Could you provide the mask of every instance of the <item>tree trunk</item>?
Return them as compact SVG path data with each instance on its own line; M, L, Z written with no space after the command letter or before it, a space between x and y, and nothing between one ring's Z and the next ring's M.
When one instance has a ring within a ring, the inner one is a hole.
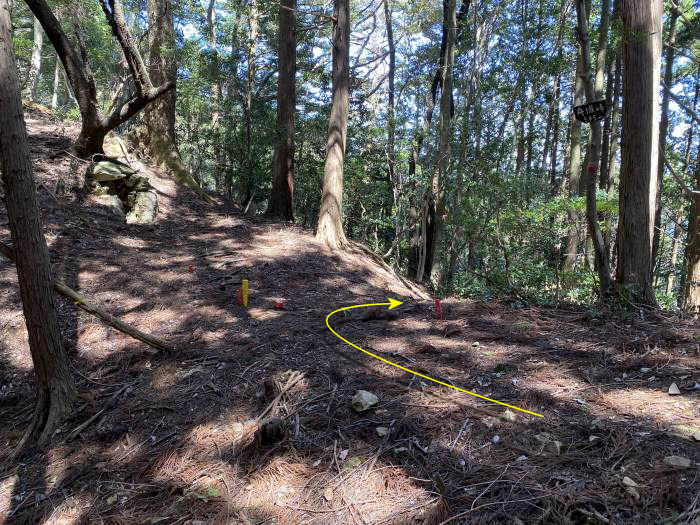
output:
M417 130L412 143L409 158L409 163L407 180L409 185L416 186L415 178L420 160L421 150L424 139L429 131L437 98L438 90L442 82L441 76L443 71L445 58L447 35L443 30L438 65L432 80L430 92L426 97L424 118L421 126L416 126ZM429 236L421 233L419 224L426 224L430 227L429 221L423 221L421 213L425 206L417 203L414 197L409 205L408 216L410 228L412 232L408 259L409 275L414 276L420 281L419 275L426 273L426 268L419 265L420 254L423 249L422 240ZM463 31L471 0L463 0L457 15L457 31L456 38L458 41ZM445 7L446 0L443 0L443 27L447 11Z
M254 165L252 149L252 136L253 118L252 114L253 92L255 84L256 66L256 58L258 30L258 15L257 0L251 0L250 6L248 44L247 53L247 76L245 98L245 145L246 151L245 168L244 196L243 201L246 206L253 197L254 185Z
M665 153L668 133L669 129L669 109L670 99L669 92L672 86L673 70L675 58L676 24L679 13L677 9L672 6L669 21L668 43L666 47L666 59L663 82L664 82L664 89L661 108L661 113L659 129L657 180L658 187L656 198L656 206L654 222L656 226L654 230L652 246L652 269L655 270L659 249L659 245L661 229L659 227L661 223L663 183L666 157Z
M402 190L402 183L400 174L396 170L396 156L395 143L396 129L395 106L395 71L396 55L393 31L392 14L392 0L384 0L385 23L389 56L388 85L387 132L387 162L389 178L392 184L394 223L395 228L393 244L397 266L400 264L400 241L402 226L402 216L400 206L400 198Z
M447 253L443 245L447 216L445 183L446 185L451 152L452 122L453 70L455 54L456 30L457 25L456 16L456 0L446 0L444 7L447 11L444 19L446 23L442 30L446 35L446 44L445 59L443 68L440 104L440 114L437 170L434 170L431 185L431 198L435 206L433 235L431 240L430 253L432 257L430 268L430 280L435 289L441 286L447 270Z
M42 60L43 37L44 35L40 22L34 16L33 21L33 43L30 66L28 71L26 84L25 87L25 97L31 101L35 101Z
M277 103L277 127L280 133L280 137L275 150L273 162L273 174L272 187L267 211L268 215L289 221L293 220L294 158L295 145L294 140L295 109L296 99L295 83L296 61L296 44L295 21L296 0L280 0L279 21L278 80Z
M696 160L695 179L695 187L696 193L694 194L688 219L688 232L686 252L686 265L685 286L683 308L687 313L700 314L700 152Z
M70 410L76 394L63 346L54 302L49 255L41 225L20 94L12 43L9 4L7 0L0 0L0 154L10 232L15 249L18 280L36 378L36 407L33 419L17 450L34 443L43 444L50 438L55 428Z
M321 203L317 228L316 238L332 249L340 249L348 243L343 230L343 169L346 144L349 98L349 75L350 17L349 0L334 0L334 13L332 47L332 102L329 120L329 126Z
M622 157L620 185L617 280L633 300L649 304L656 304L651 273L652 269L652 246L656 196L659 128L658 115L658 95L659 87L662 25L662 0L621 0L621 10L623 25L623 56L624 68L622 124Z
M207 12L207 19L210 42L212 49L212 60L211 75L212 79L211 90L211 122L212 130L216 129L219 117L219 106L221 98L221 86L219 82L219 66L218 43L216 20L215 0L210 0Z
M175 82L177 74L175 55L175 33L173 21L172 5L170 0L147 0L147 13L149 22L148 41L148 72L153 83ZM165 154L176 148L175 116L176 108L175 90L174 89L144 110L144 120L148 129L148 137L149 141L146 145L153 156L158 160Z
M600 297L604 302L609 295L612 285L612 280L609 263L603 237L598 224L597 203L596 197L597 189L596 173L600 163L600 155L602 139L601 122L591 122L591 139L587 155L586 178L586 217L595 260L595 267L598 274L600 290ZM581 50L581 73L586 93L587 102L590 103L602 96L603 80L603 73L605 66L605 55L607 46L608 16L609 5L608 0L603 0L600 37L601 41L599 48L598 63L595 85L592 78L590 53L590 41L588 27L588 16L585 5L585 0L577 0L578 33Z
M679 224L683 219L680 214L675 217L671 248L669 274L666 283L666 294L670 296L673 292L675 284L676 265L677 265L680 240L682 229Z
M60 62L58 56L56 55L55 59L54 74L52 95L51 104L51 108L55 110L58 106L59 95L60 83Z
M570 137L569 164L569 194L572 199L581 196L579 191L581 171L581 122L576 119L572 114L571 118ZM564 265L564 271L569 272L573 270L577 257L580 240L578 228L579 218L578 213L572 210L569 213L570 222L567 243L567 250ZM577 52L576 67L576 75L574 85L574 107L583 104L584 96L584 89L582 77L582 62L580 47Z

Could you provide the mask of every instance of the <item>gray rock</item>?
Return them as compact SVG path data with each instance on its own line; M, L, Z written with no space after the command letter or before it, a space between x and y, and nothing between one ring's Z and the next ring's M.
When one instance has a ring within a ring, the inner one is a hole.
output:
M94 198L98 205L102 205L108 208L110 212L119 217L123 219L126 215L125 209L123 204L119 197L115 195L107 194L98 194Z
M691 464L690 459L680 456L676 456L673 455L664 457L663 461L665 465L678 469L683 469L690 468Z
M126 220L127 224L151 224L155 222L158 210L158 197L154 191L131 192L127 198L127 204L130 210L126 216Z
M368 391L364 390L358 390L352 399L352 407L355 411L360 412L364 412L370 409L378 404L378 397L374 394Z
M676 383L675 382L671 384L668 389L668 394L671 395L680 395L681 393Z
M375 429L378 436L383 437L389 435L390 431L390 429L386 427L382 426L379 426L375 428Z
M148 177L140 175L133 175L124 179L124 185L129 188L135 191L147 191L153 188L150 184Z
M508 409L506 409L501 415L502 418L507 421L512 422L516 422L517 418L516 414L512 411Z
M125 165L110 161L105 160L93 164L89 167L88 172L96 181L103 182L121 180L136 174L136 171Z

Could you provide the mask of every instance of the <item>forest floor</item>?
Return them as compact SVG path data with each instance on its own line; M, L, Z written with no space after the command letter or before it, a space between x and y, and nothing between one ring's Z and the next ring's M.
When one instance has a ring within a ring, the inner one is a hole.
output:
M445 300L445 321L436 319L432 301L420 288L403 279L359 245L333 254L315 241L311 233L294 226L245 217L219 199L208 205L152 168L146 170L160 197L159 219L154 226L127 225L86 196L84 163L64 153L75 130L33 110L27 114L46 235L57 277L121 319L171 342L176 351L156 352L57 298L63 333L80 395L76 410L55 435L48 449L11 464L7 457L29 421L34 403L32 370L14 267L0 260L0 522L15 523L311 524L582 523L696 523L700 516L700 328L696 321L666 312L643 311L612 316L570 306L540 308L514 303ZM405 302L398 309L337 314L330 322L343 337L398 364L491 398L542 414L542 418L515 411L424 380L354 350L326 329L326 314L343 306L386 301L388 296ZM362 414L351 409L351 399L358 389L374 392L380 403ZM252 304L246 310L234 302L240 278L250 279ZM0 240L10 240L4 208L0 212ZM260 433L258 422L275 416L276 426ZM78 435L72 431L98 413L98 417ZM674 382L680 393L667 392ZM273 308L281 298L285 310Z

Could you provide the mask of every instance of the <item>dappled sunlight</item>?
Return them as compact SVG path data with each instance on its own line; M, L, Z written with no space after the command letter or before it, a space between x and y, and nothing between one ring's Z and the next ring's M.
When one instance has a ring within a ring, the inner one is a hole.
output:
M15 485L18 480L18 475L11 475L0 480L0 516L9 516L12 509L16 506L16 502L12 501Z
M697 396L690 393L686 396L669 396L667 389L633 388L629 387L623 390L614 390L603 393L597 401L615 414L619 414L651 422L662 428L670 428L675 426L686 427L695 431L686 431L690 435L700 430L700 404Z

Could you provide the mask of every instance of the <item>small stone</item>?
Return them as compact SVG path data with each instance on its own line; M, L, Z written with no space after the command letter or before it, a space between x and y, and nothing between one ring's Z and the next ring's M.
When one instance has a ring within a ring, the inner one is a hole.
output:
M389 435L390 431L390 429L386 427L382 426L379 426L375 429L378 436L383 437Z
M647 367L642 367L641 369L640 367L640 372L643 373L647 373L651 371L651 368Z
M333 498L333 491L331 487L328 487L324 490L323 495L326 500L327 501L331 501Z
M112 505L116 504L118 500L118 496L116 494L112 494L114 495L109 496L106 501L108 505Z
M342 449L338 455L338 457L342 462L346 458L349 452L349 449L344 449L343 451Z
M458 464L462 467L464 467L466 465L466 461L462 458L461 457L458 461Z
M364 412L370 409L378 404L378 397L374 394L368 391L364 390L358 390L352 399L352 408L357 412Z
M680 395L681 393L678 387L675 382L671 384L668 389L668 394L671 395Z
M678 469L683 469L690 468L691 463L690 459L680 456L670 455L672 456L666 456L663 460L664 464L670 467Z
M695 441L700 442L700 431L693 433L693 436L692 436Z
M475 348L476 348L480 347L480 343L478 341L474 341L476 342L473 342L471 346Z
M640 495L636 488L627 486L629 487L625 487L626 492L632 496L635 500L639 500L640 499Z
M627 476L624 476L622 480L623 485L627 486L628 487L633 487L635 488L639 486L636 482Z
M516 458L516 461L523 462L521 461L525 461L529 458L525 455L521 455Z
M515 422L517 418L516 414L512 411L508 409L506 409L502 414L502 418L507 421L514 422Z
M499 435L494 435L491 440L493 442L491 443L498 444L501 440L501 439Z

